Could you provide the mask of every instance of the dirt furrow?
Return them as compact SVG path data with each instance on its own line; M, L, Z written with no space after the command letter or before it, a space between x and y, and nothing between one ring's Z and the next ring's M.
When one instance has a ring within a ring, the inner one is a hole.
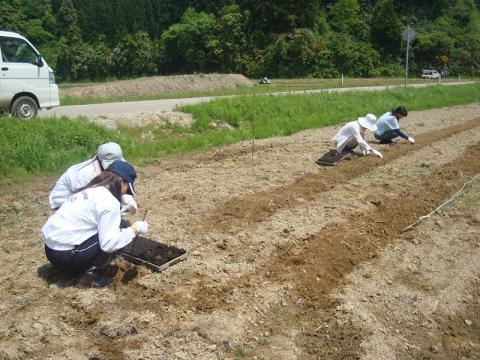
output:
M249 244L256 239L246 239L238 242L236 246L232 244L226 244L227 250L217 249L220 253L225 250L231 260L252 262L256 264L249 275L244 276L241 281L234 279L213 281L211 277L200 274L186 273L187 288L192 297L179 297L177 292L163 295L165 301L185 309L193 308L200 312L211 312L217 309L232 310L237 306L236 302L228 301L234 288L242 288L244 292L249 293L258 284L269 271L264 269L262 263L255 259L255 255L251 256L246 254L256 249ZM391 220L396 218L413 219L452 191L459 181L463 179L459 172L452 175L452 181L445 183L446 175L444 169L455 165L457 158L433 172L443 174L441 179L434 177L418 191L412 188L412 184L402 191L400 197L391 197L395 194L389 194L391 203L386 204L384 199L375 196L370 201L382 215L382 219L376 221L367 217L369 213L361 216L356 223L360 224L364 222L377 225L370 232L375 231L380 232L374 237L389 239L397 233L395 226L398 222ZM350 226L352 219L357 219L359 208L353 208L343 212L342 218L337 218L337 222L328 221L320 232L330 234ZM338 281L337 277L331 277L332 272L343 275L345 271L339 271L338 267L332 265L323 272L327 276L326 280ZM329 245L337 244L344 251L350 251L348 239L334 239ZM290 261L296 265L302 265L305 258L304 254L298 254ZM362 236L373 235L364 230L365 226L355 227L350 231L357 232ZM474 162L470 150L461 156L463 162ZM349 257L349 264L351 268L356 265L355 257ZM280 249L289 247L290 242L286 242L275 247ZM364 245L361 254L368 253L368 245ZM269 272L274 273L278 270L282 275L286 270L277 269ZM330 255L335 259L334 253L339 249L333 248ZM303 197L302 188L299 188L297 195ZM315 237L315 234L301 240L302 242ZM408 207L404 204L406 200L413 202ZM425 176L433 176L428 171ZM282 284L289 279L282 279ZM209 229L213 232L219 229ZM266 280L271 281L267 275ZM400 154L402 149L398 148ZM439 185L443 186L438 190ZM455 175L459 176L458 180ZM211 250L215 251L215 247Z
M467 106L412 112L402 127L416 136L417 144L412 146L401 141L393 147L378 146L385 155L385 162L369 157L345 163L333 168L317 168L313 161L330 147L330 139L337 127L306 131L292 136L259 141L255 156L250 156L248 147L242 144L197 154L161 159L157 165L139 168L139 205L149 208L150 238L189 250L189 258L162 273L155 273L138 266L138 276L126 284L121 281L122 274L134 265L122 260L117 261L120 271L111 287L100 290L80 290L54 276L50 277L39 230L50 213L47 200L53 177L4 190L0 196L1 243L0 258L6 269L1 275L2 291L0 297L0 358L133 359L247 359L358 358L361 352L360 343L370 338L369 329L338 316L338 302L330 297L358 269L369 263L373 276L384 269L375 265L389 244L416 234L399 235L401 228L438 205L479 169L479 145L467 147L480 141L480 120L476 117L480 103ZM424 284L417 274L411 286L430 286L438 292L442 285ZM439 340L418 324L424 342ZM382 300L374 288L370 306L375 310ZM450 332L448 318L439 313L442 331ZM375 341L395 337L396 326L391 325L390 334L376 336ZM377 314L384 325L393 317L386 312ZM427 357L431 354L423 349L409 353ZM464 311L458 316L468 316L477 321L472 312ZM434 259L446 267L451 259ZM450 231L452 238L463 229L456 227ZM475 337L466 337L475 350ZM448 341L459 341L449 334ZM361 296L368 296L368 287Z
M369 261L356 268L346 279L346 285L338 288L332 298L341 304L336 307L335 318L348 326L358 327L368 334L362 341L363 359L367 360L412 358L417 359L478 359L480 344L480 326L466 326L466 318L474 324L479 324L480 319L478 291L480 287L479 275L480 251L480 178L476 179L453 204L443 207L441 212L427 219L402 237L397 239L373 261Z
M281 283L289 282L294 284L287 307L277 306L268 314L265 328L272 334L278 333L288 323L300 328L302 335L297 337L296 341L305 352L304 357L309 358L314 355L318 358L341 359L358 358L360 351L358 347L361 340L358 329L343 327L331 322L335 304L329 296L345 275L352 271L358 264L376 256L376 252L383 248L420 215L427 213L446 199L468 179L480 171L480 164L477 159L480 155L480 143L466 150L462 156L447 164L437 171L424 177L408 191L397 197L386 198L378 205L376 210L367 214L356 214L352 213L347 223L333 223L328 225L320 232L277 254L265 271L269 280ZM317 328L322 324L330 324L330 327Z
M469 148L455 159L412 182L398 195L388 194L380 201L374 203L376 209L368 213L358 213L358 208L345 212L347 221L331 222L320 232L278 250L267 265L238 278L232 277L226 282L217 282L212 278L201 276L191 279L193 286L188 287L188 297L180 297L175 292L161 296L161 301L196 314L218 314L224 312L235 314L244 310L243 302L255 303L255 293L267 284L284 284L288 290L283 292L283 299L271 307L264 308L259 305L257 322L253 328L245 329L245 333L269 334L259 342L248 336L260 357L265 348L278 350L278 343L289 337L291 343L304 350L304 358L359 358L359 346L364 334L362 330L340 324L332 320L336 304L330 300L331 291L359 264L372 258L396 237L404 227L415 220L418 215L425 214L445 199L473 174L480 170L480 164L476 160L480 154L480 144ZM239 288L242 295L239 299L236 295ZM328 326L319 328L323 323ZM258 324L259 318L263 324Z
M336 167L326 168L321 168L318 173L298 179L293 183L271 190L256 192L240 198L233 198L215 208L205 219L199 221L200 225L196 232L203 233L216 229L225 232L238 231L246 226L251 226L264 220L280 209L289 208L299 205L299 195L303 200L311 201L317 194L349 180L378 166L383 160L370 157L366 157L353 161L345 162ZM404 144L390 148L384 151L385 161L389 161L409 154L423 147L447 137L473 128L480 125L480 118L476 118L465 123L447 128L419 135L415 147Z
M207 257L210 264L214 267L217 263L221 268L214 270L205 268L204 264L195 257L189 259L198 271L192 272L182 272L174 275L179 279L184 279L182 288L169 293L161 294L164 301L184 309L194 309L200 312L211 312L217 309L232 310L237 306L236 302L228 300L234 288L241 288L248 293L252 293L253 286L249 281L241 283L235 280L231 281L230 277L237 272L258 273L258 268L263 266L264 256L270 256L270 250L263 251L264 246L255 243L263 236L277 236L263 228L264 235L258 234L250 229L250 224L246 225L249 230L246 236L231 242L229 240L219 241L215 244L204 245L202 252L206 252L202 257ZM238 270L232 270L227 273L221 272L225 265L225 259L218 258L216 262L212 260L218 257L225 257L233 265L244 266ZM274 239L267 239L266 247L281 248L288 247L290 240L273 244ZM210 228L210 233L219 232L211 239L224 239L232 237L217 228ZM377 196L367 201L376 205L382 202ZM346 212L350 217L361 209L353 208ZM303 198L302 187L297 192L296 196ZM399 146L398 150L393 148L391 149L400 153L406 149ZM148 287L157 288L155 284L148 283ZM388 233L392 231L385 227L382 231ZM193 296L182 296L186 291ZM284 228L286 238L288 234L288 228ZM246 269L244 263L253 265ZM343 215L333 212L342 219ZM252 253L258 250L258 257ZM354 187L349 186L349 191L353 191ZM378 191L387 190L380 187ZM325 218L322 222L331 221ZM337 199L343 203L345 199ZM292 236L293 240L299 236ZM426 206L430 204L427 199ZM352 194L352 200L356 197ZM259 272L263 275L263 269ZM383 227L380 222L379 228ZM302 203L302 207L307 205ZM289 215L284 213L284 217ZM218 279L214 281L212 277ZM392 171L387 169L384 171Z

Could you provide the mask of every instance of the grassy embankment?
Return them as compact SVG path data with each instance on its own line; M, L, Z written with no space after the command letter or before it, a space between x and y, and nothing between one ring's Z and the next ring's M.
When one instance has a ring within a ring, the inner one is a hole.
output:
M245 95L251 94L252 88L248 86L239 86L231 88L198 91L168 91L156 94L145 95L95 97L85 97L81 98L62 95L62 89L66 89L74 87L80 87L93 86L100 83L65 83L60 85L61 105L77 105L118 102L151 100L216 96ZM330 88L374 86L404 85L404 78L345 78L342 85L340 79L273 79L271 85L257 85L255 91L258 93L270 93L309 90L318 90ZM420 78L412 78L408 80L409 84L436 84L439 80L427 80ZM442 81L444 82L456 82L459 80L452 77Z
M196 121L191 130L173 126L161 127L151 125L143 127L121 127L115 130L110 130L83 119L36 119L32 121L25 121L9 118L0 118L0 184L23 181L36 176L57 174L65 170L69 165L87 159L95 153L98 144L108 141L115 141L121 144L126 158L134 163L147 163L162 155L186 153L190 151L228 144L252 138L253 127L256 139L274 136L288 135L305 129L321 127L344 122L369 112L380 114L400 104L405 105L410 111L470 103L480 100L480 83L469 85L444 87L438 86L417 89L411 88L365 93L322 93L303 95L271 96L248 96L217 100L212 102L189 106L184 106L179 110L193 113ZM219 120L234 126L234 130L208 128L212 119Z

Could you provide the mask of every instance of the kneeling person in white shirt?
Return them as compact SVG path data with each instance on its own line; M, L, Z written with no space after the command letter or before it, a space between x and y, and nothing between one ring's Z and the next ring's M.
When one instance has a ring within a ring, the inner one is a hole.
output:
M110 254L122 249L130 243L137 234L142 234L148 232L148 224L144 221L137 221L132 226L121 229L121 199L124 194L136 195L133 186L136 176L134 168L130 164L117 159L108 169L97 176L88 184L78 189L47 221L42 230L45 242L45 250L47 258L54 267L61 271L74 275L82 275L78 284L83 287L100 287L110 284L112 279L100 277L98 269L107 264L110 259Z
M366 140L366 130L374 131L377 129L376 122L376 116L372 114L368 114L364 117L361 117L344 125L332 139L334 145L338 153L343 154L353 153L353 149L359 146L363 155L367 155L371 152L382 159L383 155L378 151L370 147L370 146Z
M120 160L125 161L121 147L117 143L109 142L100 145L97 151L97 155L91 159L78 164L73 165L58 179L49 196L50 205L53 210L57 210L74 193L80 188L90 183L91 180L105 170L116 160ZM122 196L122 212L129 211L132 215L139 209L132 195L126 194Z

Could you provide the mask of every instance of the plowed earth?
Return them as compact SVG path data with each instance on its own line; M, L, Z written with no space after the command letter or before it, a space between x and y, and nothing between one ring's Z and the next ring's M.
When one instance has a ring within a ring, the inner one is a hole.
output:
M0 358L71 359L464 359L480 359L480 180L474 176L480 172L480 102L466 106L410 113L401 126L418 140L413 146L402 140L394 145L371 144L384 153L384 160L368 157L342 162L334 167L319 167L313 162L330 149L330 139L340 126L302 132L293 136L239 144L220 149L181 157L162 159L155 165L139 168L137 203L148 211L149 238L188 250L188 258L159 274L117 258L115 284L102 290L81 290L74 287L74 281L55 273L44 256L40 229L49 214L47 193L56 179L44 177L26 185L3 189L0 196L0 258L3 270L0 276ZM449 199L468 181L463 193L453 202L406 232L402 230Z
M201 75L189 75L155 76L130 80L112 81L104 83L76 86L60 89L61 97L68 96L74 98L106 98L114 96L124 96L155 95L167 92L196 91L232 88L239 86L250 86L252 81L240 74L203 74Z

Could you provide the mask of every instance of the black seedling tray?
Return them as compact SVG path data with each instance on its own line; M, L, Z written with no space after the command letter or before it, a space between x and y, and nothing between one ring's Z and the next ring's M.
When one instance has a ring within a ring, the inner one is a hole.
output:
M122 255L126 260L138 265L144 265L153 270L154 271L160 272L186 258L187 254L186 250L156 242L156 241L142 237L137 237L137 239L133 241L123 250Z
M335 165L342 160L344 156L336 151L337 150L330 150L320 158L316 161L317 164L323 166L333 166Z

